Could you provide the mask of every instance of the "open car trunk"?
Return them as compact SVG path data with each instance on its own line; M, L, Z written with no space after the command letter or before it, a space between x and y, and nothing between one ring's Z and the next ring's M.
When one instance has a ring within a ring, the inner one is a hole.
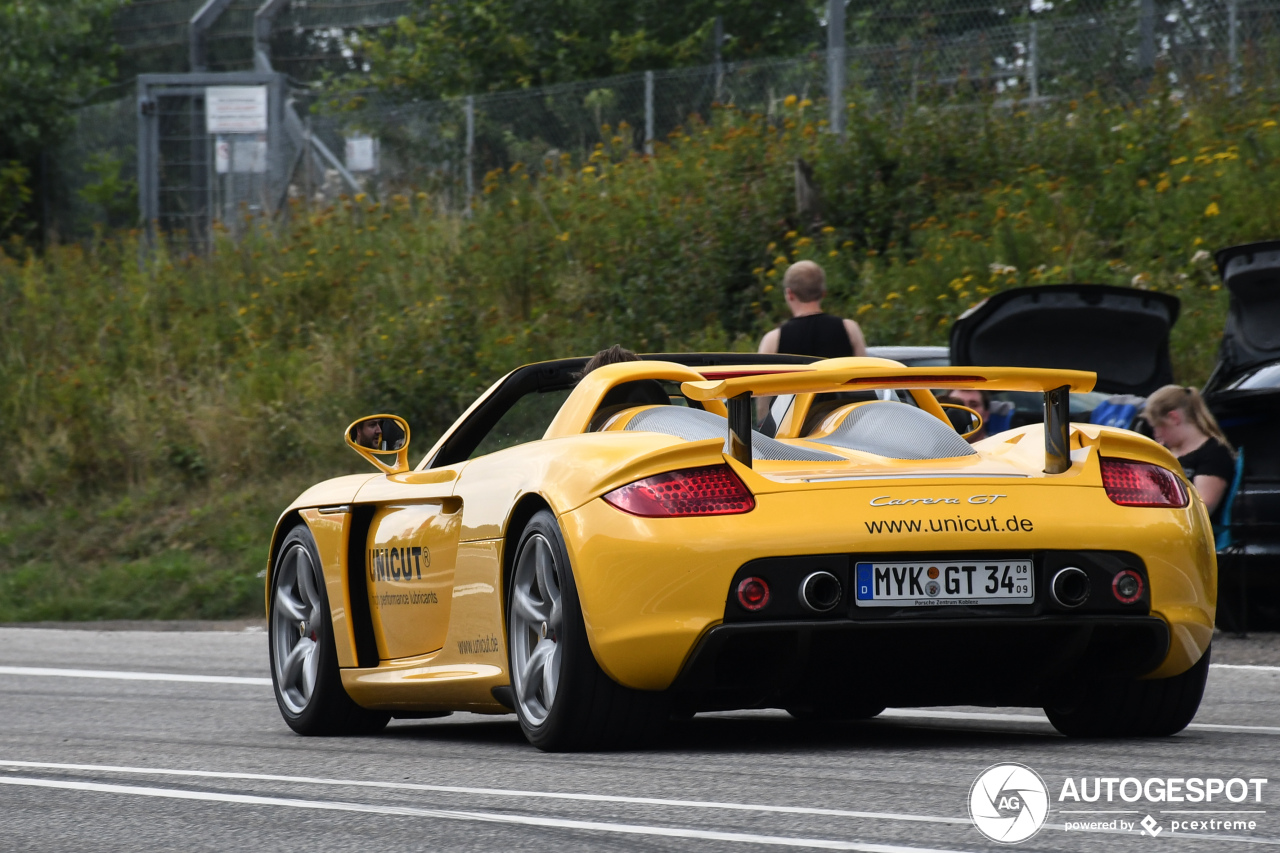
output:
M1280 421L1280 241L1269 241L1226 248L1215 255L1230 301L1217 364L1205 387L1205 399L1231 442L1245 457L1243 476L1231 511L1231 547L1219 557L1222 590L1219 622L1233 628L1280 628L1280 446L1275 439Z
M952 328L950 344L953 366L1006 366L1087 370L1097 373L1096 392L1145 396L1173 380L1168 337L1180 311L1180 301L1171 295L1134 289L1092 284L1065 284L1017 288L996 294L958 318Z

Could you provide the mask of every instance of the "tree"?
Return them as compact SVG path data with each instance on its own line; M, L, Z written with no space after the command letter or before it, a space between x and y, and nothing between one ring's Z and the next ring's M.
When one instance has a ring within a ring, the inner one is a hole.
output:
M726 60L759 56L790 56L822 44L818 6L810 0L625 0L418 0L414 15L400 19L394 28L366 39L361 46L370 73L358 82L407 98L430 98L541 85L711 62L713 54L712 35L715 17L723 17L726 39L721 52Z
M72 110L114 76L115 46L110 34L110 15L122 0L0 0L0 164L10 178L22 172L43 181L42 153L59 142L72 124ZM4 189L11 199L21 196L20 204L5 204L5 214L0 216L0 239L29 232L38 217L32 206L39 193L33 193L28 181L24 194L12 189L13 181L5 180Z

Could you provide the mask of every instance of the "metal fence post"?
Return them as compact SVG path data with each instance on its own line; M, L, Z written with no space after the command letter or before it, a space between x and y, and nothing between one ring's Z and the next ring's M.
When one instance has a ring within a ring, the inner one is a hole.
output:
M1231 94L1238 94L1241 89L1240 79L1239 36L1238 0L1228 0L1228 33L1229 37L1228 48L1228 59L1230 79L1229 89Z
M1139 31L1140 37L1138 63L1141 71L1149 71L1154 68L1155 52L1155 40L1154 36L1155 14L1154 0L1141 0L1140 9Z
M465 99L465 117L466 125L465 146L465 176L467 209L470 209L474 193L474 179L473 175L474 163L474 96L468 95Z
M1038 22L1032 21L1029 26L1028 61L1028 78L1031 100L1035 103L1039 98L1038 76L1039 68L1038 43Z
M645 153L651 156L654 152L655 121L654 110L654 71L645 71L644 79L645 141Z
M207 35L209 30L230 4L232 0L207 0L189 21L189 62L191 72L199 72L207 70Z
M827 63L830 131L842 136L844 135L846 109L844 100L845 78L845 15L844 0L827 0Z
M714 44L715 99L718 103L721 99L724 71L722 56L722 49L724 38L724 25L722 16L717 15L714 20L713 34Z

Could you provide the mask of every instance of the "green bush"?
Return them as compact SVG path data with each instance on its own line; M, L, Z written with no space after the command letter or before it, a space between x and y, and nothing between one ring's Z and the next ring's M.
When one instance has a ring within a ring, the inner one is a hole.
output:
M126 495L151 495L122 520L95 514L84 525L148 524L158 501L199 513L230 496L269 491L284 504L281 486L363 468L342 445L340 431L359 414L388 411L407 416L423 451L479 390L518 364L623 344L639 350L748 349L785 313L779 283L787 263L810 257L827 267L831 310L857 318L872 344L942 344L954 318L986 296L1010 286L1075 281L1128 285L1175 293L1185 307L1172 339L1178 380L1200 384L1212 367L1227 302L1207 252L1226 245L1273 237L1280 231L1279 107L1267 90L1231 95L1210 79L1191 95L1155 90L1140 104L1109 104L1095 94L1030 110L972 101L895 115L850 102L847 139L826 133L816 105L790 96L773 118L724 107L674 133L648 158L632 151L630 128L604 128L608 143L580 162L567 157L489 174L468 216L443 214L424 192L375 201L362 195L321 210L296 205L278 222L247 219L202 258L145 250L136 231L103 236L89 245L53 246L43 255L0 256L0 418L9 440L0 446L0 505L45 507L46 520L64 506L114 504ZM216 564L242 580L259 571L275 508L253 502L255 547L203 539L184 557L163 537L129 550L105 535L87 561L146 583ZM47 521L12 534L0 577L0 613L54 613L57 608L13 603L34 594L29 578L42 559L31 545L58 525ZM820 201L815 212L796 213L794 179L798 157L810 166ZM188 588L245 601L234 582L210 577ZM225 612L174 592L172 612Z

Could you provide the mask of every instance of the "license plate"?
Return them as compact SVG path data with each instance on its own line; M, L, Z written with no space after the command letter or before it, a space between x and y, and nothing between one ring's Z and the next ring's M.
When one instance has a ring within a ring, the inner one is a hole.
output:
M918 562L860 562L856 564L856 605L862 607L891 606L895 607L994 604L1022 604L1034 602L1034 587L1031 560L969 560Z

